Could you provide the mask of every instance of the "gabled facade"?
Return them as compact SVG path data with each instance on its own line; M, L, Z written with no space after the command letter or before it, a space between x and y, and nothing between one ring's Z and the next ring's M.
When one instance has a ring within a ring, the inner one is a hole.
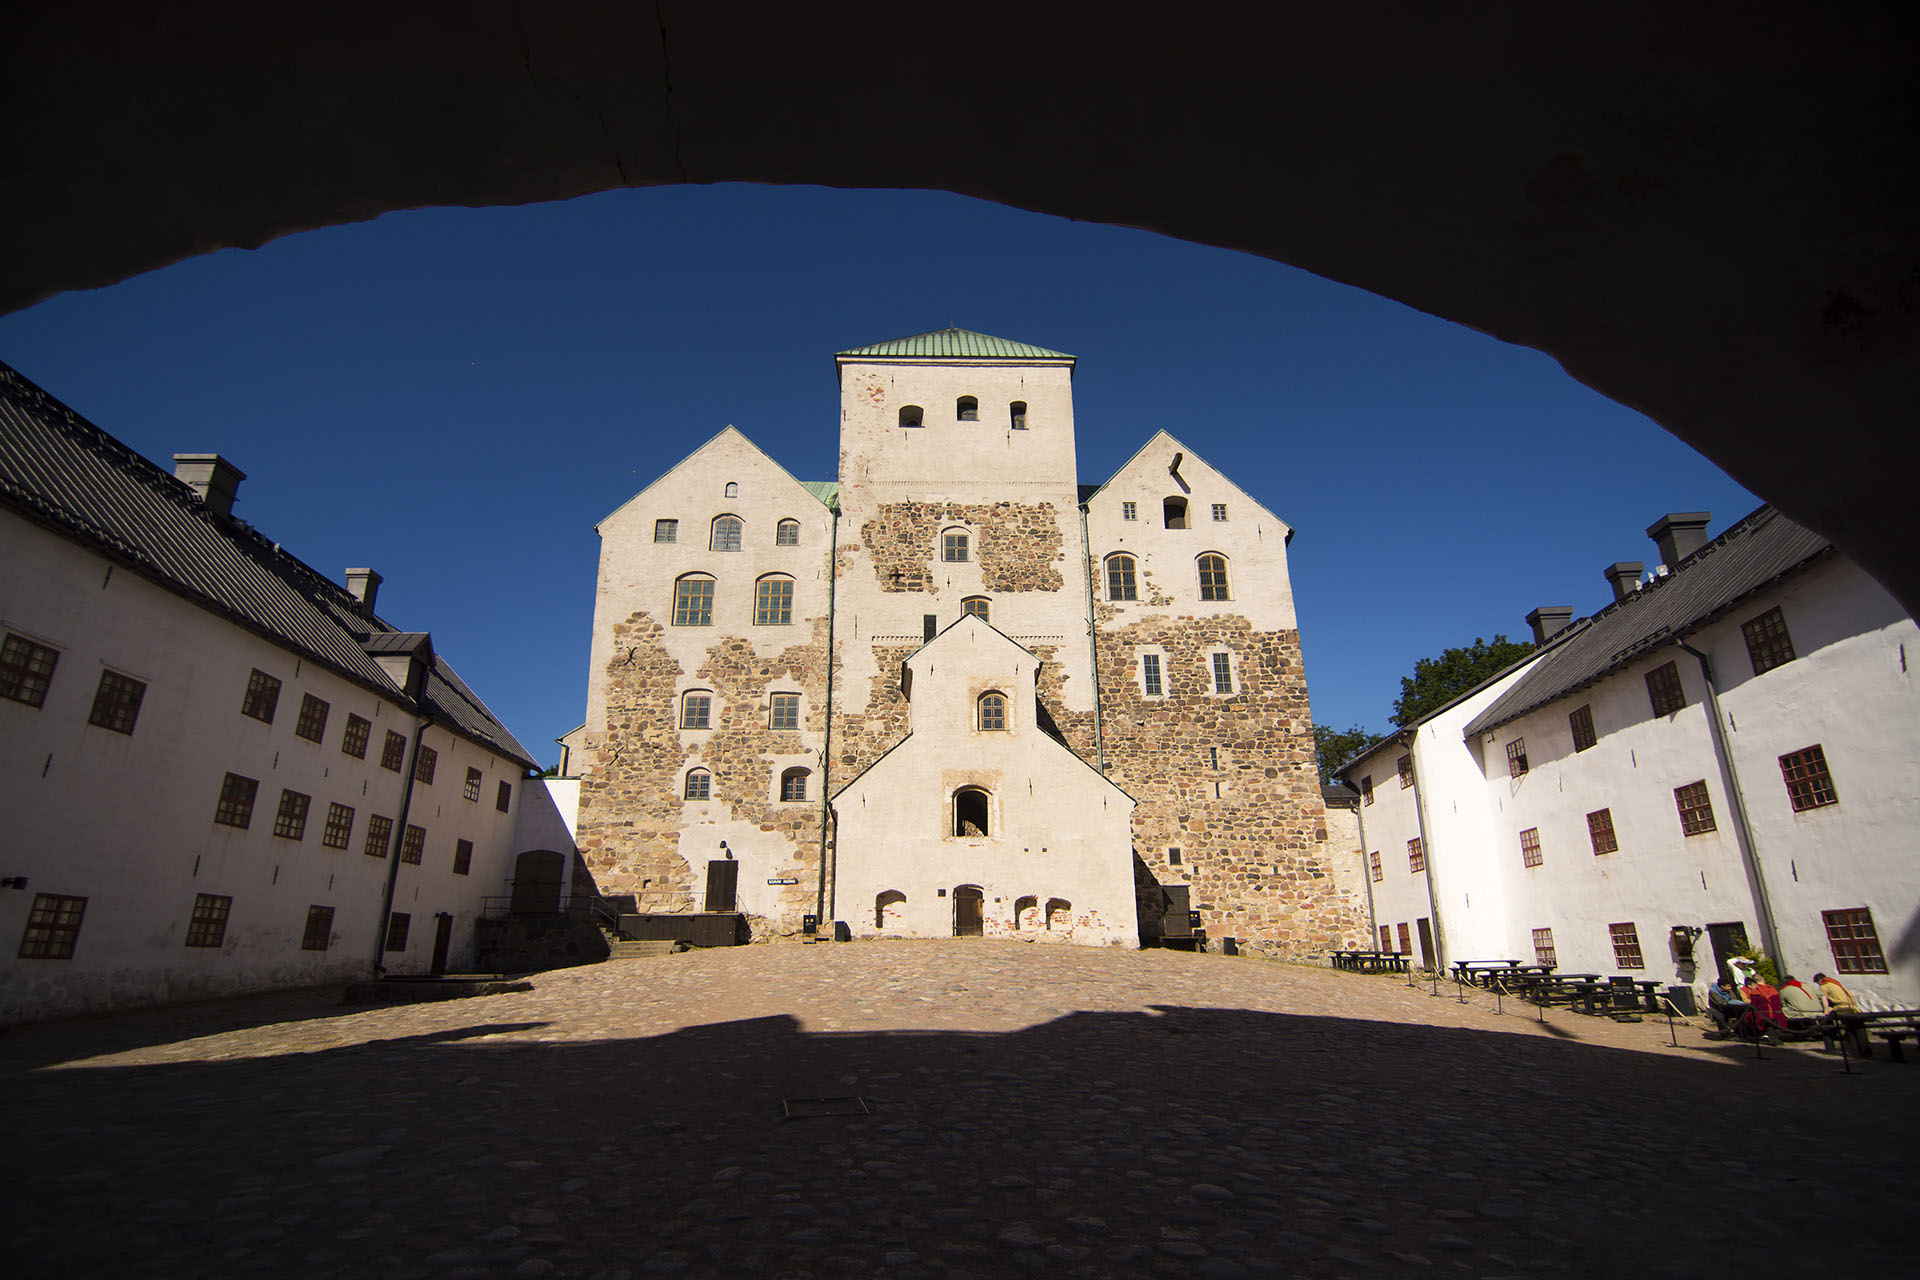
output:
M837 483L741 491L737 511L749 529L767 529L796 491L821 495L820 533L807 523L799 560L816 567L825 595L805 593L805 646L742 615L696 625L675 605L686 574L713 576L718 593L738 593L752 574L803 571L762 565L729 586L729 561L652 539L657 520L710 521L726 485L751 471L744 438L724 434L605 522L583 776L580 841L602 892L635 895L658 911L697 909L703 863L730 856L742 885L796 881L742 905L758 938L795 933L806 912L895 932L868 892L904 891L882 874L890 837L842 811L765 810L760 800L791 767L816 767L831 794L866 771L908 739L910 723L966 723L967 705L931 708L905 682L931 640L967 617L987 623L1033 661L1032 727L1077 756L1095 781L1140 798L1129 832L1106 854L1135 884L1135 919L1079 926L1074 941L1155 939L1169 886L1186 886L1208 929L1255 949L1294 955L1340 943L1353 932L1360 904L1331 877L1285 554L1290 529L1164 433L1084 504L1076 475L1071 355L960 330L943 330L839 353L841 456ZM767 693L779 679L798 681L810 716L800 734L775 742L672 730L675 703L733 655L752 656L754 688L729 691L729 706ZM932 814L951 810L946 773L969 768L968 750L1015 739L968 739L939 771L921 770L895 804ZM713 753L734 753L741 769L701 801L680 781ZM898 928L950 934L909 895ZM1135 588L1107 598L1114 555L1133 556ZM1142 685L1146 652L1165 664L1157 693ZM1187 527L1167 527L1172 495L1190 503ZM938 822L900 840L953 839ZM1021 851L1056 845L1008 828ZM1010 928L1023 891L998 904Z

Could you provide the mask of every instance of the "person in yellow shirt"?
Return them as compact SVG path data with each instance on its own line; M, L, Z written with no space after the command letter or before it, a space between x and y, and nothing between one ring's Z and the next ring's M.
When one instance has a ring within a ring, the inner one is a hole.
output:
M1849 990L1835 978L1824 973L1815 973L1815 982L1820 994L1825 1011L1829 1013L1851 1013L1857 1011L1857 1003Z

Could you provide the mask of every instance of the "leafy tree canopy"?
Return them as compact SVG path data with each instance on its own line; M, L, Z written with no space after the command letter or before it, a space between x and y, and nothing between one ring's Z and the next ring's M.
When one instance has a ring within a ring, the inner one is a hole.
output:
M1343 731L1327 725L1315 724L1313 728L1321 785L1326 786L1332 782L1332 771L1358 754L1374 742L1379 736L1358 725Z
M1403 728L1465 693L1533 651L1531 643L1510 641L1504 634L1497 634L1490 643L1477 636L1471 647L1447 648L1439 657L1419 659L1411 676L1403 677L1401 694L1392 709L1395 727Z

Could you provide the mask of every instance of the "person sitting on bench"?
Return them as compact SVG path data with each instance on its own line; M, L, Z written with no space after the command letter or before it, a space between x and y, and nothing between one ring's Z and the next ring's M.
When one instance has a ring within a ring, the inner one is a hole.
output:
M1779 991L1785 1015L1790 1020L1818 1019L1824 1011L1819 997L1803 985L1796 977L1790 975L1784 979Z
M1858 1008L1857 1002L1848 989L1835 978L1824 973L1815 973L1815 980L1827 1012L1832 1013L1849 1013L1856 1012Z
M1708 988L1708 1010L1716 1025L1723 1034L1730 1034L1741 1018L1749 1010L1749 1003L1743 998L1738 986L1723 977L1718 977Z

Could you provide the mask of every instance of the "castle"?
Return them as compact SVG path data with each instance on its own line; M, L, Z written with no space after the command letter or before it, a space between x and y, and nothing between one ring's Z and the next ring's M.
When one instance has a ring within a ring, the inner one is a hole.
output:
M641 912L742 911L755 939L799 934L810 917L860 936L1001 936L1138 946L1183 934L1193 912L1208 935L1266 955L1298 955L1348 943L1364 931L1364 907L1333 878L1286 556L1292 529L1167 432L1159 432L1102 486L1077 484L1071 355L950 328L840 352L841 448L838 483L799 482L730 426L604 519L582 753L578 848L602 895L632 897Z

